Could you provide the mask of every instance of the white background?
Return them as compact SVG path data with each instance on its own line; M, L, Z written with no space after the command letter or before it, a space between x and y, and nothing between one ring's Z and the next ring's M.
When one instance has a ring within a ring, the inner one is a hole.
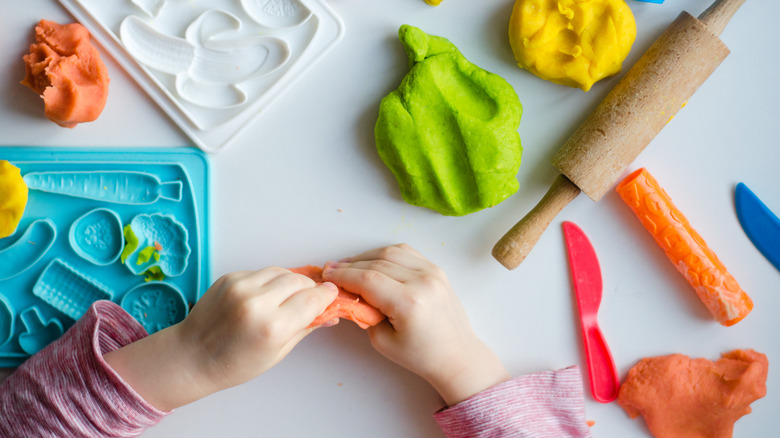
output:
M780 2L748 0L720 37L733 52L628 170L646 166L756 303L748 318L729 329L713 322L691 288L613 190L597 204L582 194L555 219L527 260L510 272L489 255L494 242L540 199L558 173L549 162L558 147L622 76L600 82L588 93L544 81L515 67L506 35L512 0L447 0L434 9L420 0L332 0L330 4L343 19L347 30L343 41L225 151L212 157L212 278L234 270L322 263L388 244L407 241L445 269L466 307L476 332L496 351L513 375L558 368L584 363L560 222L569 219L582 227L595 246L602 268L605 291L599 319L622 378L641 357L677 353L713 359L734 348L753 348L769 356L768 396L752 404L753 412L736 423L735 437L773 436L780 404L780 379L774 367L780 359L780 274L752 245L737 223L732 196L736 183L743 181L775 212L780 212L778 132L780 128L776 26ZM406 23L451 40L474 63L505 78L515 88L525 108L519 131L524 148L519 191L499 206L455 219L403 203L393 177L376 155L373 132L380 99L397 86L407 70L407 60L396 35L399 26ZM439 397L423 380L388 361L373 350L364 332L348 322L309 335L280 365L251 382L183 407L144 435L150 437L299 437L314 436L429 437L442 436L430 415L443 405ZM42 101L19 82L25 74L21 58L33 38L33 26L42 18L63 22L72 20L55 0L0 3L0 145L125 147L187 146L190 142L108 55L104 57L112 76L108 104L98 121L67 130L44 119ZM697 15L709 5L710 0L670 0L660 5L627 0L637 20L638 36L624 67L624 73L682 9ZM594 402L586 386L586 411L595 437L649 437L642 420L630 420L618 405Z

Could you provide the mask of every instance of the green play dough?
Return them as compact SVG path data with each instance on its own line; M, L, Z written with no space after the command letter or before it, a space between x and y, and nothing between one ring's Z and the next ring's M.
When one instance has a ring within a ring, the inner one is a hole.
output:
M136 250L139 245L139 241L137 237L133 231L131 225L129 224L124 227L123 232L126 243L121 254L121 262L124 264L127 258Z
M461 216L496 205L517 191L519 185L516 178L521 161L522 149L518 129L523 108L512 86L499 76L484 70L468 61L451 42L441 37L431 36L412 26L402 25L398 36L408 54L410 69L398 88L382 99L375 129L375 139L379 155L397 179L403 199L410 204L431 208L445 215Z

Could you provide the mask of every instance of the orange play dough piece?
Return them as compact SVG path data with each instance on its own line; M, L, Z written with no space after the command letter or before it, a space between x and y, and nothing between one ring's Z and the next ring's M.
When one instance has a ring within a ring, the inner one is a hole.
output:
M338 294L336 299L327 307L325 311L321 314L311 323L309 327L317 326L325 322L338 318L346 318L351 320L357 324L361 328L365 329L382 321L385 317L379 310L362 300L360 296L346 291L342 288L338 286ZM319 284L324 281L322 277L323 268L316 266L309 265L301 267L290 269L293 272L305 275Z
M681 354L677 354L643 359L629 371L627 378L620 388L617 402L633 419L642 414L651 433L657 438L732 438L734 423L741 417L751 412L750 403L765 396L768 362L766 355L747 349L728 352L715 362L700 358L693 359Z
M616 187L616 191L640 220L666 254L668 258L694 289L701 300L714 318L722 325L732 326L747 316L754 307L751 299L681 212L655 178L643 167L628 176Z
M98 51L90 42L90 35L85 27L77 23L63 25L42 19L35 28L36 42L30 46L30 53L23 57L26 67L26 76L21 82L43 97L45 105L45 115L60 126L71 128L79 123L94 121L101 113L107 100L109 80L107 68L102 61Z

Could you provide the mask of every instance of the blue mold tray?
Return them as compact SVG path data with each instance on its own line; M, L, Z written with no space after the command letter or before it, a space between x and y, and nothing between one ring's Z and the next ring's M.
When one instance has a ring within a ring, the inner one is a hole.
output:
M210 285L209 217L210 205L210 171L207 155L194 148L115 149L81 148L0 147L0 160L7 160L20 169L30 188L27 207L15 233L0 240L0 259L9 262L0 264L0 367L15 367L69 328L94 299L109 299L127 309L145 309L135 315L147 327L155 331L181 320ZM137 217L141 219L150 217L174 219L187 232L171 235L167 229L148 229L138 238L139 244L124 263L116 252L125 246L128 225ZM153 266L166 266L167 261L180 267L160 280L159 271L148 280L144 271ZM127 265L145 250L144 263ZM177 235L187 242L174 241Z

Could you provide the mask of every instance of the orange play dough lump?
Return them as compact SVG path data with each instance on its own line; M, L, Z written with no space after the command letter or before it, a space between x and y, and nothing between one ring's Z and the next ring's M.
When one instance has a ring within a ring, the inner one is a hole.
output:
M42 19L35 28L36 43L30 46L30 53L23 57L26 67L26 76L21 83L42 96L45 104L45 115L60 126L71 128L80 123L94 121L101 113L107 100L109 80L107 69L101 59L98 51L90 42L90 35L85 27L77 23L63 25Z
M677 354L643 359L629 371L626 381L621 385L617 402L633 419L642 414L651 433L657 438L732 438L734 423L741 417L751 412L750 403L765 396L768 367L768 361L765 355L749 349L727 352L716 363L703 358L693 359L681 354Z
M357 324L360 328L365 329L382 321L385 317L380 311L362 300L360 296L346 291L338 286L338 294L336 299L327 307L325 311L321 314L311 323L309 327L317 326L325 322L338 318L346 318L351 320ZM307 265L302 267L290 269L293 272L305 275L318 283L322 283L324 281L322 277L323 268L316 266Z

